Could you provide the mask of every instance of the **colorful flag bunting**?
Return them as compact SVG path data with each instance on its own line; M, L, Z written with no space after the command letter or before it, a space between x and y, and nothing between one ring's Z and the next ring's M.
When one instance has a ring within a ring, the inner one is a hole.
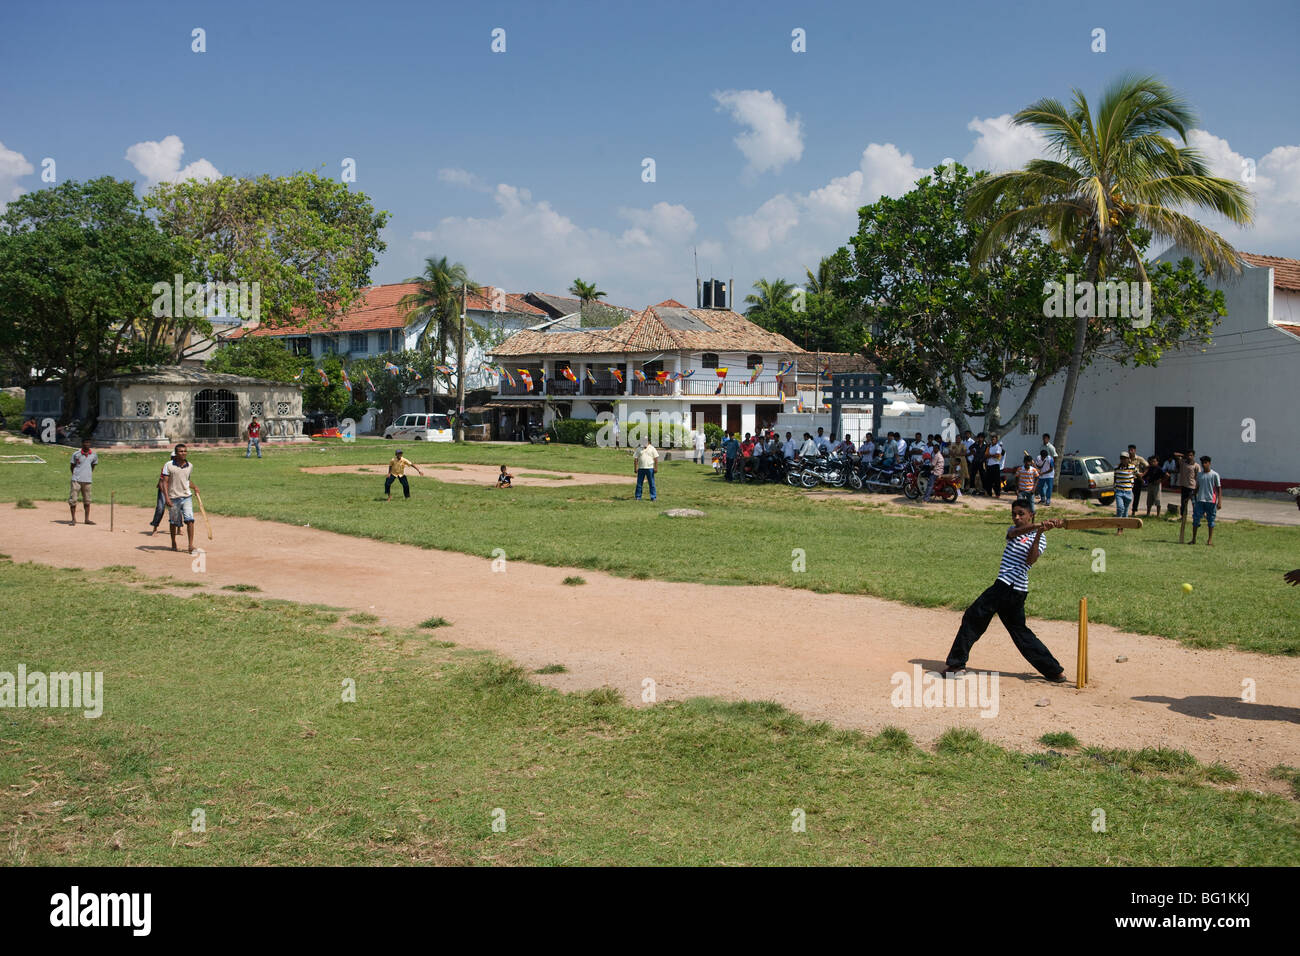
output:
M527 390L531 391L533 387L533 380L531 374L525 369L517 369L521 381L523 381Z
M625 381L621 370L617 367L611 367L611 373L612 375L620 385Z
M352 384L346 372L346 369L342 369L342 382L343 386L350 395L352 392Z
M368 389L373 392L377 392L377 390L370 378L367 372L363 372L363 375L367 384Z
M300 368L300 371L293 377L293 381L297 382L302 380L303 376L305 372L305 368Z
M761 362L754 367L748 384L752 386L762 372L764 367Z
M585 375L586 380L595 386L596 382L594 377L590 368L587 368Z
M779 364L778 375L783 376L787 374L794 369L796 363L793 361L788 361Z
M384 370L389 372L395 376L399 375L400 367L390 362L385 362L384 366Z
M576 374L572 370L570 366L566 366L561 373L565 379L574 382L578 381Z
M669 373L665 371L660 371L656 373L656 381L661 384L667 382L669 377Z
M715 370L718 377L724 379L727 377L728 371L728 367L719 367Z
M322 382L325 386L329 386L330 382L326 374L323 369L318 368L317 370Z
M680 373L680 378L685 379L692 377L695 373L696 369L692 368Z
M440 365L435 366L435 371L441 374L449 376L452 374L453 370L449 366L440 364Z
M633 374L637 381L644 382L647 380L642 370L636 369Z

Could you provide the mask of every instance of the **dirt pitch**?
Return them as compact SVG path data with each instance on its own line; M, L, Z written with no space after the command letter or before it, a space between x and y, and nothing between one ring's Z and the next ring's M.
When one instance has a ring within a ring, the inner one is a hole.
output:
M225 584L256 584L265 596L369 611L390 625L413 626L431 616L444 616L453 625L430 633L461 645L495 650L531 670L559 662L570 672L533 679L567 691L613 685L633 706L642 706L643 679L651 677L659 700L711 695L726 699L772 699L810 718L871 732L896 724L928 744L950 726L972 727L993 741L1028 750L1047 731L1070 731L1086 746L1179 748L1239 771L1245 786L1282 793L1284 785L1266 777L1275 764L1300 765L1300 660L1224 650L1192 650L1162 638L1129 634L1096 624L1090 627L1090 686L1050 685L1027 668L996 620L972 655L971 666L1001 672L997 716L985 719L975 707L893 707L894 674L940 666L960 620L955 611L917 608L872 598L771 587L734 587L622 579L587 570L508 562L504 572L493 572L490 559L344 536L309 528L215 515L213 543L199 530L195 542L207 549L205 574L193 573L190 556L170 550L165 528L152 538L144 534L151 510L119 507L116 534L106 524L69 526L64 504L42 502L35 510L8 509L0 530L0 550L18 561L91 568L130 564L147 575L203 578L212 594ZM1074 677L1075 623L1032 620L1032 625ZM779 608L788 628L751 624L748 608ZM1255 681L1257 703L1240 700L1245 677ZM588 583L575 587L561 584L567 575L581 575Z
M631 484L635 482L635 475L624 476L575 472L556 472L548 470L516 467L507 471L513 476L513 486L534 486L547 487L601 484ZM425 470L424 477L446 482L495 486L499 472L499 466L464 464L430 464L415 462ZM313 474L368 474L382 480L388 474L386 465L313 466L300 468L302 472ZM413 470L407 470L407 478L419 481L421 476Z

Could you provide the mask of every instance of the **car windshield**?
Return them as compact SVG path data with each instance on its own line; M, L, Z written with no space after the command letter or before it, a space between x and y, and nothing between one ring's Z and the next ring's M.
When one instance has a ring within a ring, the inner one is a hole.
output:
M1091 474L1097 474L1109 472L1114 470L1111 464L1105 458L1090 458L1085 461L1086 467Z

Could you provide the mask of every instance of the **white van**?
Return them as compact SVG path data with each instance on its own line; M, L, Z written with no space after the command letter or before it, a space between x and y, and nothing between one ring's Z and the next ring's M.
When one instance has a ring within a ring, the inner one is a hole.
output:
M448 417L441 414L420 414L404 414L384 431L383 438L415 441L446 442L454 442L454 436Z

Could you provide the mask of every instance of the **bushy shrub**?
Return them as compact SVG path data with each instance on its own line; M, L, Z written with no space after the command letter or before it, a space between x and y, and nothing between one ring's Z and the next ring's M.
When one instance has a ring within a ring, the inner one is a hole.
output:
M723 428L719 425L711 423L705 423L703 426L708 447L713 448L719 447L725 438L725 434Z
M602 423L587 419L557 419L551 426L550 431L554 440L561 443L574 444L587 444L586 439L588 435L592 436L592 441L594 445L594 437Z

